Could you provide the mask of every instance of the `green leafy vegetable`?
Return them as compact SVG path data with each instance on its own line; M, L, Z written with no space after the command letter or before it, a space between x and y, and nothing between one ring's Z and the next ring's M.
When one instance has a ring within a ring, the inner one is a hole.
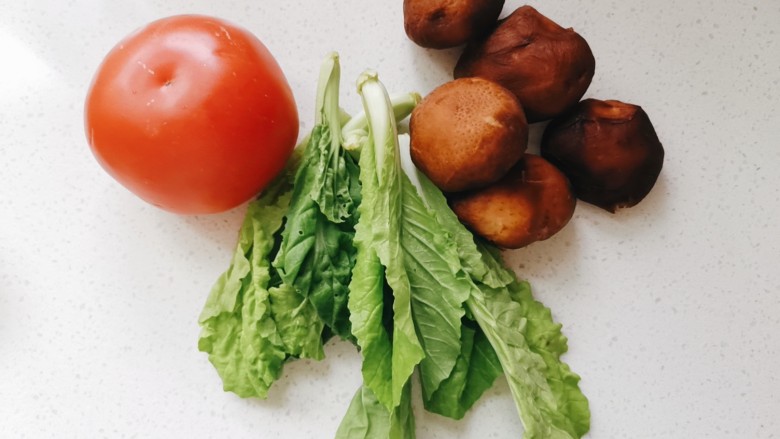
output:
M560 331L561 325L553 322L549 309L534 299L527 283L517 281L513 273L505 268L496 249L483 243L475 243L471 235L447 206L446 201L440 191L422 175L415 175L419 179L421 192L428 205L435 210L442 226L453 234L460 247L461 262L472 277L475 287L467 303L469 311L484 332L499 359L507 378L528 438L580 438L588 431L590 414L587 400L578 387L579 378L559 357L567 350L566 339Z
M316 125L307 139L302 159L297 152L283 174L255 201L250 203L230 266L214 285L200 318L202 330L198 349L208 353L226 388L243 397L265 397L286 361L296 358L323 359L323 340L334 334L357 343L361 350L364 385L357 392L337 433L337 439L414 438L410 377L418 366L424 406L432 412L459 420L504 371L528 439L575 439L589 431L589 404L579 388L579 378L560 358L568 344L549 309L534 299L528 284L520 281L504 265L498 249L475 239L450 209L443 194L412 166L403 172L396 120L407 116L419 99L419 94L405 94L392 103L375 73L364 73L357 82L365 111L348 120L338 105L339 64L335 53L325 60L318 85Z
M318 124L305 141L306 145L302 160L298 149L286 172L257 201L250 203L231 265L214 286L200 318L202 328L199 349L206 352L223 380L224 388L243 397L266 397L269 388L279 376L284 362L291 358L323 359L323 339L328 337L331 331L346 339L351 337L347 304L348 288L355 256L352 242L355 209L361 200L357 164L339 147L342 114L338 107L338 59L334 53L326 59L318 88Z
M337 55L331 54L323 65L318 91L317 123L310 136L303 160L296 177L290 206L279 252L273 263L285 283L294 286L296 291L313 304L323 322L336 334L345 339L352 337L347 306L348 288L355 259L355 249L352 243L356 218L355 210L360 201L360 190L357 166L353 159L341 146L341 116L338 104L340 70Z
M404 388L399 406L390 412L379 402L371 390L367 386L362 386L355 395L336 433L336 439L373 439L377 438L400 439L415 439L415 428L412 410L410 385L408 383Z
M463 305L469 294L470 279L460 266L457 248L447 233L431 233L439 229L435 215L429 210L408 178L402 171L395 123L389 99L383 87L374 74L363 75L359 86L364 102L369 131L361 155L361 179L363 186L365 215L361 207L361 222L372 222L373 242L379 260L386 268L386 276L395 295L394 308L398 308L399 287L409 295L415 331L424 354L420 361L420 375L424 398L428 399L450 375L461 353L461 320L465 313ZM382 357L365 355L364 372L369 368L365 381L383 403L387 403L386 388L380 383L374 383L379 374L373 366L389 355L394 358L394 347L382 341ZM379 285L373 281L372 308L365 308L363 315L380 315ZM398 383L391 377L395 387L392 392L393 398L386 406L390 410L397 402ZM380 320L375 316L373 334L381 334ZM360 250L363 243L362 228L360 224L357 239ZM399 315L395 311L393 328L397 327ZM391 362L389 376L397 369ZM369 341L385 340L385 335ZM367 344L358 338L362 346Z
M323 331L323 323L319 318L316 310L313 305L297 292L293 287L286 284L282 284L269 289L272 317L275 322L286 353L292 357L307 358L319 360L324 357L321 335Z
M518 304L512 300L506 289L492 289L486 286L481 286L472 295L468 302L469 309L492 345L500 361L524 426L526 438L574 438L574 432L567 429L568 425L558 425L555 414L557 409L555 400L544 373L545 365L541 357L532 352L524 335L526 321Z
M294 170L293 166L268 188L260 199L250 203L239 237L239 241L230 266L214 285L199 319L202 329L198 345L200 350L209 354L209 359L215 367L223 381L224 389L245 397L251 396L265 398L272 383L278 378L284 361L287 357L284 340L279 334L272 310L270 289L280 285L271 285L272 276L269 256L274 247L274 236L279 230L291 196L290 176ZM276 308L276 314L288 313L280 302ZM302 348L296 350L301 354L319 355ZM296 344L294 339L288 339L289 344Z
M352 331L360 347L363 359L362 370L364 384L388 410L394 406L393 397L393 376L392 372L393 344L389 333L383 322L383 318L386 313L384 299L384 269L373 247L371 230L373 217L369 208L374 202L371 194L367 193L360 208L361 218L357 225L354 243L357 249L357 257L353 272L348 306L352 325Z
M395 122L391 111L386 103L387 93L375 77L363 76L358 82L370 128L370 134L360 153L360 177L363 198L359 210L360 219L356 227L355 245L357 249L356 272L353 276L349 307L354 316L354 332L363 352L364 364L363 370L365 384L389 412L400 404L403 391L415 367L424 358L424 352L416 334L411 309L411 285L404 266L404 256L401 244L401 222L403 205L402 179L396 156L396 141ZM393 295L393 319L392 336L384 334L381 319L383 308L379 295L381 283L373 279L383 266L385 275ZM372 276L366 281L359 270ZM383 105L370 105L379 99Z
M464 270L469 274L474 281L479 281L489 286L497 288L508 285L514 280L514 275L508 272L501 261L499 252L496 248L475 240L474 235L465 228L449 207L446 199L440 190L423 174L407 161L406 171L418 184L422 198L431 210L436 213L440 226L451 235L459 250L459 257ZM485 258L482 254L488 254L491 258Z
M579 437L579 431L560 406L545 373L547 366L543 358L530 347L526 338L527 319L520 304L513 300L510 290L520 292L513 277L505 272L495 252L486 246L478 246L446 206L442 196L429 185L427 197L432 204L426 205L404 175L394 176L400 166L396 134L387 110L387 98L383 88L377 88L373 97L361 90L369 119L370 137L361 154L361 169L376 167L379 188L383 182L397 185L381 193L392 198L400 188L401 196L373 208L371 212L389 220L389 231L375 225L372 232L386 231L386 241L392 246L396 234L401 233L401 250L391 247L394 261L402 261L405 268L404 282L408 282L414 321L425 355L420 364L424 399L429 409L458 419L492 383L498 373L500 363L507 375L514 398L529 437ZM461 319L464 314L461 305L465 299L471 314L481 329L478 348L474 357L476 331L461 333ZM378 282L374 282L374 314L381 315ZM376 120L372 118L372 103L381 101L383 97L385 103ZM453 237L437 231L448 230L441 225L448 222L457 230ZM377 240L379 261L387 267L381 255L383 241ZM429 210L430 205L442 212L442 220ZM388 281L393 287L392 269L388 267ZM370 184L363 180L365 192L370 190ZM393 223L393 218L401 218L399 227ZM452 241L463 246L459 253ZM362 88L372 83L363 78ZM387 140L387 132L392 133L392 141ZM458 337L454 340L447 340L453 334ZM558 361L554 355L547 355L550 359ZM391 211L382 212L382 206ZM391 375L395 370L391 363Z
M540 356L546 365L545 373L548 384L554 396L556 409L553 415L556 419L556 424L566 426L566 430L573 433L574 437L583 437L590 429L590 413L588 400L579 388L580 377L570 370L569 366L559 359L568 349L567 340L561 331L561 324L553 322L551 310L533 298L530 286L527 282L516 281L508 286L508 291L513 301L520 305L522 315L526 318L525 336L532 351ZM514 276L512 272L507 272L509 276Z
M420 376L424 399L429 399L439 386L451 373L461 352L461 320L465 313L463 304L469 295L470 279L461 268L457 249L450 236L440 228L435 216L425 205L405 173L402 178L404 204L401 220L401 238L404 266L410 282L414 320L426 355L420 363Z
M517 306L511 305L507 310L522 317L524 328L523 334L531 352L539 356L544 364L544 375L553 397L554 404L547 412L548 420L571 435L566 437L583 437L590 429L590 413L588 401L579 387L580 377L571 371L568 365L559 359L568 349L566 337L561 333L561 325L553 321L551 311L540 302L533 298L530 286L527 282L517 280L514 274L504 266L500 254L495 247L480 243L476 246L487 269L485 281L492 281L494 285L502 285L507 278L510 282L493 290L490 285L477 283L489 301L506 300L506 294ZM468 233L464 227L460 226L461 231ZM457 219L452 213L450 219Z
M451 374L429 398L424 400L425 408L429 411L455 419L461 419L486 390L490 388L497 377L502 374L502 369L497 356L485 335L479 328L473 329L465 326L462 328L461 345L462 351Z

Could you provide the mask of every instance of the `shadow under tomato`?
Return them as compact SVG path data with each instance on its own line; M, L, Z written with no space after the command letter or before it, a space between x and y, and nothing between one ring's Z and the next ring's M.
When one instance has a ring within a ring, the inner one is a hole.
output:
M205 215L185 215L179 216L179 221L187 227L196 231L198 235L202 237L209 242L209 247L219 248L222 251L231 252L236 246L240 229L247 210L247 202L240 206L225 212L217 214ZM229 263L229 259L225 259L225 269Z

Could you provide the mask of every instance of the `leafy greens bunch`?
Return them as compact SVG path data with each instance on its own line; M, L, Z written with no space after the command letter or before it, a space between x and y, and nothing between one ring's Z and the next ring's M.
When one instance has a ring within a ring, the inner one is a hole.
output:
M419 98L415 93L391 100L375 73L366 71L357 82L365 110L349 120L338 107L339 67L336 54L326 58L319 81L316 124L302 153L297 154L277 181L249 206L232 263L213 288L200 319L203 328L199 344L222 377L225 389L244 397L265 397L285 362L295 358L323 359L323 343L334 335L357 344L362 355L363 386L356 393L337 432L336 438L414 438L411 390L413 372L418 369L425 410L459 420L503 372L506 376L527 438L580 438L589 430L589 404L578 386L579 379L559 357L567 350L567 341L546 307L534 299L528 286L503 265L498 250L476 240L449 208L444 195L401 156L397 123L409 114Z

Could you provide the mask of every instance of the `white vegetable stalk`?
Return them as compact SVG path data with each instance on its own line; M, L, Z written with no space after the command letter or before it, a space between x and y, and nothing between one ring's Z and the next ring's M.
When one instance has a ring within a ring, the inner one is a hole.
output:
M358 92L361 96L369 125L369 135L375 150L377 173L380 184L385 176L383 171L385 158L387 154L388 148L392 148L391 153L396 162L394 167L399 170L401 166L397 140L398 135L396 122L389 96L385 88L378 78L378 74L372 70L368 70L360 75L357 82Z
M360 111L345 124L342 129L343 147L349 151L358 151L367 137L368 133L368 121L365 111ZM404 94L396 95L390 97L391 104L396 123L399 123L410 115L422 98L419 93L413 92Z
M339 58L337 52L331 52L326 57L322 64L319 77L315 111L315 124L318 125L322 124L324 115L340 115L339 100L340 67ZM338 151L342 144L341 127L339 117L330 116L327 121L330 129L332 148L333 151Z

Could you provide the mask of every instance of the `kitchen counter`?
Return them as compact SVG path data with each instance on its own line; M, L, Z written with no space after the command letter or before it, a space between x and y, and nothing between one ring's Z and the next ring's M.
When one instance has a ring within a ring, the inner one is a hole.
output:
M316 1L43 1L5 3L0 10L0 162L0 438L331 438L361 380L359 354L345 342L329 342L323 362L299 361L289 365L266 401L244 400L223 391L218 375L197 347L199 313L212 284L229 263L246 205L216 216L176 216L146 204L119 185L98 165L87 145L83 121L83 102L92 76L106 52L129 32L154 19L185 12L220 16L250 29L268 46L287 75L300 111L302 134L312 129L316 83L321 59L332 50L341 53L343 104L348 112L361 108L353 83L363 68L375 68L391 92L417 91L424 94L450 78L459 50L431 51L418 48L404 36L401 2L370 0ZM625 1L621 2L549 1L532 4L548 17L583 34L597 59L596 76L586 96L641 104L653 122L666 151L665 165L656 187L640 205L613 215L580 202L570 225L551 239L505 255L510 266L533 285L536 297L550 307L569 338L570 351L563 357L582 378L581 386L592 406L591 438L771 438L780 428L780 211L780 5L777 1ZM417 438L518 438L522 428L503 377L464 419L457 422L424 412L415 390ZM538 145L541 127L532 128L531 145ZM504 16L522 3L508 0Z

